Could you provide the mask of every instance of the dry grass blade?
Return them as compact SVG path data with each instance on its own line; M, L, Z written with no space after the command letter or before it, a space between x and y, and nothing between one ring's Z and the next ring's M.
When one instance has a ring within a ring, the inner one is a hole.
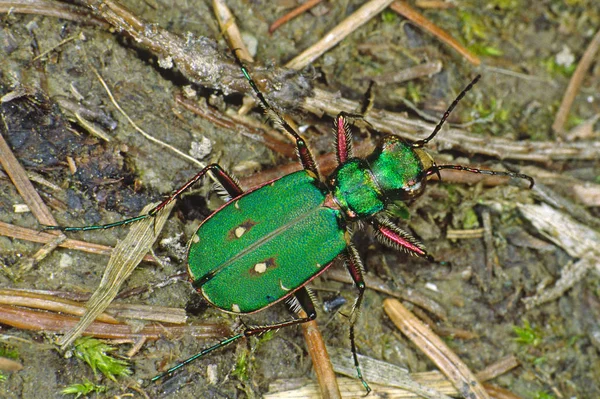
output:
M440 369L452 382L462 396L472 398L485 399L489 398L488 394L472 372L468 368L447 346L442 340L438 337L424 324L413 315L396 299L386 299L384 302L384 310L398 329L422 350Z
M87 23L103 27L108 29L108 24L104 21L89 14L86 9L78 6L53 1L43 0L30 0L26 2L22 0L14 0L12 1L0 1L0 13L18 13L50 16L66 20L70 20L82 23Z
M274 382L269 385L269 393L264 395L263 398L268 399L322 399L317 384L309 380L300 379L298 380L279 380ZM394 387L384 386L377 384L370 384L373 391L366 397L370 399L421 399L424 397L414 393L400 388ZM432 387L440 388L439 390L453 396L458 396L458 391L447 380L444 376L439 373L417 373L410 375L421 384ZM359 380L344 377L338 378L341 395L345 399L358 399L365 398L365 393L364 388Z
M300 70L310 64L316 59L333 47L358 28L364 24L391 4L393 0L371 0L365 4L330 31L320 40L297 56L285 65L288 68Z
M75 328L67 333L59 342L62 347L66 347L76 339L97 316L105 310L117 294L121 285L134 270L151 248L167 219L174 204L173 201L154 217L146 218L132 225L126 238L118 243L105 270L101 283L90 299L87 305L88 310ZM146 213L153 207L150 203L141 213Z
M371 384L376 384L381 386L392 387L415 394L417 397L421 397L425 399L450 399L449 395L458 393L452 385L444 376L438 373L439 379L435 381L426 380L425 384L418 380L420 376L414 373L412 374L403 368L384 361L374 359L363 355L358 355L365 379ZM348 349L335 348L331 350L334 369L337 373L351 377L353 377L356 373L353 360L348 354Z
M441 373L437 371L410 373L390 364L359 355L363 368L373 390L367 398L404 399L417 399L425 397L422 392L418 393L414 391L401 388L402 381L399 381L399 376L405 374L420 387L424 387L429 391L435 390L438 394L437 399L449 396L455 397L459 396L459 392L449 380ZM317 384L309 380L301 379L292 379L290 380L277 380L269 384L269 393L263 397L270 399L288 398L320 398ZM514 356L507 356L476 374L478 381L487 381L505 373L519 365ZM338 384L343 398L364 398L364 390L360 382L353 378L338 377ZM330 349L335 371L342 374L347 375L355 373L353 362L344 354L347 349ZM518 399L518 397L506 390L486 383L485 388L491 395L502 391L502 398ZM385 382L391 378L393 383Z

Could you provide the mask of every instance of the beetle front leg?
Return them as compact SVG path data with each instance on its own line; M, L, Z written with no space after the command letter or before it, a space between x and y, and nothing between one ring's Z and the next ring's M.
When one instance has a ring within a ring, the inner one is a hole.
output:
M166 199L146 214L108 224L77 227L49 226L43 226L43 230L78 231L100 230L130 224L155 215L168 204L179 196L184 191L201 179L208 173L211 172L215 178L225 189L231 197L236 197L242 194L243 191L235 179L229 174L218 164L210 164L203 169Z
M313 156L305 141L298 133L285 119L267 100L254 81L248 70L239 58L235 49L234 49L233 53L239 65L244 76L253 90L267 114L275 123L278 127L284 130L294 138L296 143L297 152L304 169L310 171L319 179L319 172Z
M336 153L338 164L346 162L349 158L353 157L352 138L352 133L348 121L349 114L342 112L336 116L334 123L336 135L335 145L336 147Z
M396 249L404 249L410 253L426 259L432 262L434 261L433 257L429 255L420 242L409 233L401 229L385 217L383 216L379 216L368 221L372 224L376 231L376 236L381 243Z

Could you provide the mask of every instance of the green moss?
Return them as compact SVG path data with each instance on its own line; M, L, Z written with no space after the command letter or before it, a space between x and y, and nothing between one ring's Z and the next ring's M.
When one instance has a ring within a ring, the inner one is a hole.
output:
M96 393L102 393L106 391L106 387L102 385L97 385L88 380L84 378L84 382L77 384L72 384L63 389L61 392L63 395L67 395L74 394L76 399L82 396L85 396L95 392Z
M0 357L8 358L14 360L19 358L19 354L17 349L11 348L7 346L0 346Z
M468 208L470 209L466 210L463 219L462 223L464 229L471 229L479 227L479 221L478 216L474 210L473 208Z
M242 381L249 381L249 351L243 349L237 357L235 366L231 374L236 377Z
M537 347L542 341L542 335L540 329L533 328L527 320L524 320L523 327L513 326L513 331L516 335L515 341L518 343L523 345Z
M407 96L410 100L411 102L416 103L414 104L419 103L422 97L421 92L421 90L419 86L410 81L407 85Z
M573 63L567 66L556 63L556 56L552 56L548 58L541 61L542 65L548 73L555 76L560 75L566 77L571 77L577 67L577 63Z
M398 15L396 12L385 9L381 14L381 19L383 23L396 25L398 22Z
M461 29L463 36L468 43L472 42L478 39L487 39L488 33L488 28L485 22L481 17L471 13L464 11L458 13L461 23Z
M495 8L505 11L513 10L517 10L521 8L521 1L519 0L491 0L490 2L489 0L489 5Z
M555 399L555 396L546 392L542 391L537 391L539 392L535 392L533 396L534 399Z
M75 356L84 361L90 366L95 374L99 371L111 380L116 381L116 377L129 375L132 373L126 361L112 357L108 354L116 349L115 348L99 340L88 337L84 337L76 340L74 345L75 349Z
M484 56L488 56L499 57L503 55L503 51L497 48L492 46L480 43L476 43L469 46L469 50L477 55Z

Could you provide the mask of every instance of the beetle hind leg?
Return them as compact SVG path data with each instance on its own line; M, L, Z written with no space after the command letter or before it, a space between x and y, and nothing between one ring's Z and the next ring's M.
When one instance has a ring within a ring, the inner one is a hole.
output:
M294 309L298 308L304 310L307 316L291 320L264 326L252 326L248 327L243 331L226 339L221 341L214 345L205 349L191 357L183 361L164 372L152 378L151 383L159 380L169 375L195 360L205 356L211 352L229 345L240 339L262 334L266 332L286 327L311 321L316 318L316 312L308 290L306 288L302 288L294 294L294 301L289 305Z
M363 265L357 250L352 244L349 244L344 255L346 262L346 266L358 291L358 293L350 315L350 326L349 335L354 363L357 373L357 375L368 394L371 390L371 389L365 379L363 378L362 373L358 359L355 338L355 324L360 313L360 309L366 287L363 276L364 272Z

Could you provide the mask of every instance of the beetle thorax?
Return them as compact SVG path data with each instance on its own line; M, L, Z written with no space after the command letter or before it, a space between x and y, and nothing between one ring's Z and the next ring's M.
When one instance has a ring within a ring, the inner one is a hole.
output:
M392 201L399 200L408 200L421 194L425 186L426 178L425 170L433 164L431 157L423 150L414 148L396 136L386 136L373 153L364 159L354 157L338 167L330 177L328 182L335 200L345 212L350 219L358 219L373 215L382 210Z

